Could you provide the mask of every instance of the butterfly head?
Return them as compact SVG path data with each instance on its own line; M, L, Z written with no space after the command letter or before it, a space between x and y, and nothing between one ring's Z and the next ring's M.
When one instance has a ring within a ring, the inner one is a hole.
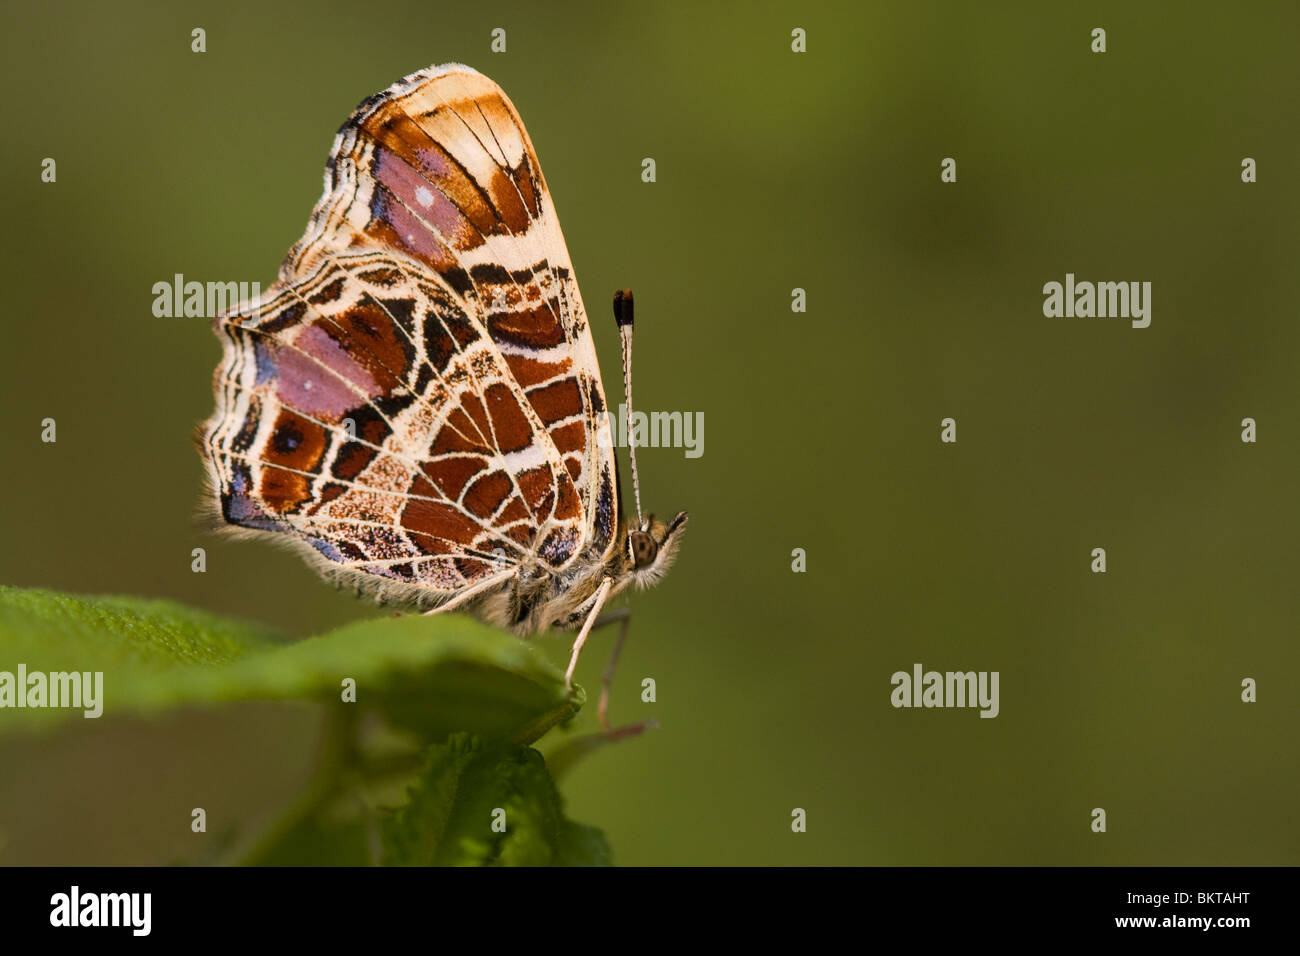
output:
M643 589L652 586L665 574L675 558L678 545L687 522L687 512L680 512L669 522L665 523L650 515L639 525L633 524L629 526L625 537L624 554L626 573L636 587Z

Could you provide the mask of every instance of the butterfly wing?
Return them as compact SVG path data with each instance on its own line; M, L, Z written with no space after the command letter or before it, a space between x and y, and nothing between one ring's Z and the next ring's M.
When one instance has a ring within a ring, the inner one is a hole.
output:
M466 67L446 66L416 73L360 106L336 137L320 202L265 298L217 321L226 349L217 377L218 407L205 432L210 468L228 523L258 530L285 532L308 545L338 574L384 578L412 600L434 601L530 562L558 572L579 560L604 555L612 545L616 510L616 473L595 351L573 271L536 155L516 111L496 84Z

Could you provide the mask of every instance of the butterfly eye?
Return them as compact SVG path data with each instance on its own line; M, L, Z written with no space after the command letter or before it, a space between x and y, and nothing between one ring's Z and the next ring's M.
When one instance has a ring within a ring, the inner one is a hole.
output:
M648 533L641 531L631 531L628 540L629 554L636 569L641 569L651 564L656 559L658 547L652 536Z

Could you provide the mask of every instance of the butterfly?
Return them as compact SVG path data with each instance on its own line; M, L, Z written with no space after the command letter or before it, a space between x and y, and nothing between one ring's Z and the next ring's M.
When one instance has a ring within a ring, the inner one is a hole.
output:
M553 629L578 630L565 677L570 682L583 644L609 600L629 586L646 587L660 579L673 560L688 518L684 511L666 523L642 514L632 446L636 521L625 518L606 402L591 330L556 213L531 141L513 104L495 82L467 66L447 64L418 71L361 103L337 134L325 169L324 188L307 227L264 294L213 320L224 354L214 377L216 407L200 437L214 502L229 528L273 535L297 548L328 579L376 598L441 612L458 609L524 637ZM627 402L631 408L632 294L615 293Z

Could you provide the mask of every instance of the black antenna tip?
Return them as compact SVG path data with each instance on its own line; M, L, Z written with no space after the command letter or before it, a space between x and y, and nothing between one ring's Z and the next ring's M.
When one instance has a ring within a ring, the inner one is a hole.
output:
M633 324L633 296L631 290L617 290L614 295L613 304L614 316L619 327L629 326Z

